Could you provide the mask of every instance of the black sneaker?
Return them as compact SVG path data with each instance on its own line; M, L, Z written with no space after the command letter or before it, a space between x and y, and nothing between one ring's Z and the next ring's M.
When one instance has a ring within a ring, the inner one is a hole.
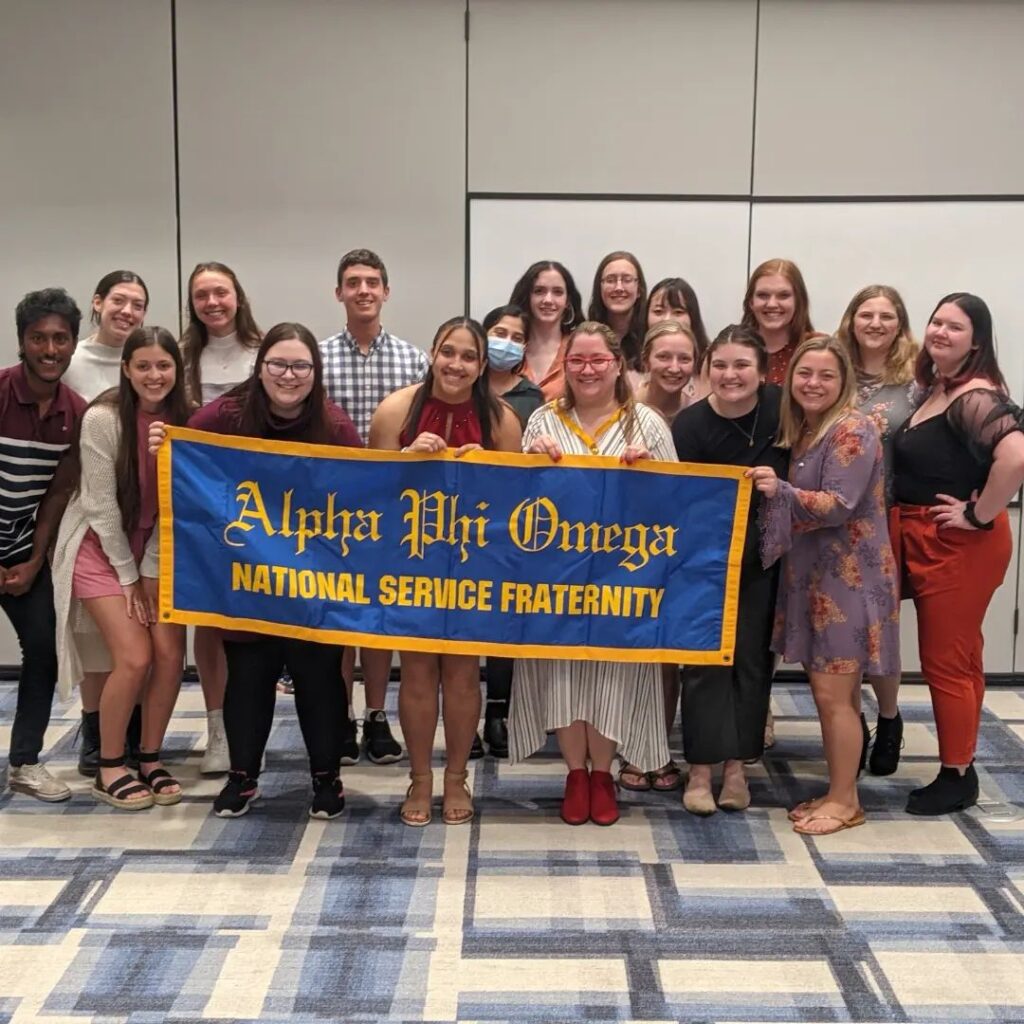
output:
M887 776L893 774L898 767L903 741L903 721L898 711L894 718L885 718L880 715L877 720L875 739L871 752L869 766L871 774L878 776Z
M341 744L340 765L345 766L351 766L357 764L360 759L360 747L356 737L356 721L349 718L343 728L343 735Z
M363 723L362 748L370 762L377 764L390 764L401 760L403 752L402 748L392 735L386 713L382 710L371 711ZM340 763L346 764L344 758Z
M227 783L215 799L213 805L213 810L216 815L222 817L240 817L248 812L251 802L259 796L258 780L248 777L245 772L231 771Z
M926 786L910 792L906 807L907 813L925 816L935 816L965 810L976 804L979 793L979 784L973 761L962 776L955 768L942 766L935 780Z
M312 775L313 799L308 814L311 818L326 819L332 819L340 815L344 809L345 801L343 786L339 776L328 773L320 773Z

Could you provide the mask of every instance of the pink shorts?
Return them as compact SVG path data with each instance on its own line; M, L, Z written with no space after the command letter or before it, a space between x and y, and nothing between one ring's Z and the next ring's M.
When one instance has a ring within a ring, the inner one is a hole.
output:
M72 583L72 596L78 600L104 597L122 597L123 591L117 575L103 549L97 535L89 528L81 542L75 561ZM135 530L128 542L137 564L140 560L153 528Z

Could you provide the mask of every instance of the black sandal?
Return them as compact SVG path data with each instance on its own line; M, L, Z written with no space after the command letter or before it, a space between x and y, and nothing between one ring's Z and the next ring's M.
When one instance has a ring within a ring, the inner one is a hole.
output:
M104 786L100 770L97 771L91 792L94 798L118 809L131 811L145 809L154 805L155 798L149 787L127 772L108 786ZM99 769L105 768L124 767L125 758L123 753L119 758L106 758L100 757L98 763ZM143 793L147 795L134 799L128 798L136 793Z
M183 797L179 782L166 769L158 768L147 774L141 765L160 761L160 751L153 752L139 752L140 765L139 774L139 781L152 791L153 801L156 805L169 806L179 803ZM170 793L164 792L168 789L177 786L177 791Z

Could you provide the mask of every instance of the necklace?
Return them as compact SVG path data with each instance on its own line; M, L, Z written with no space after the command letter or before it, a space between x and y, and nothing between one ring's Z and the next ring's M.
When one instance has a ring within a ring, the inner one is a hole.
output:
M760 408L759 403L755 408L755 414L751 429L749 432L745 430L733 419L726 420L748 440L748 446L753 448L755 438L759 415Z

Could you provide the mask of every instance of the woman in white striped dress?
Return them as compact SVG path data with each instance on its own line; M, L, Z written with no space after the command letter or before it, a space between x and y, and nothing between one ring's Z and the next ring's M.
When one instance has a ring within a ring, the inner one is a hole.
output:
M619 818L614 783L610 770L618 746L627 760L643 771L653 771L669 761L660 671L656 665L560 660L520 659L516 661L509 727L510 760L521 761L543 746L547 730L554 730L569 771L561 813L568 824L596 823L609 826ZM676 461L670 432L660 414L633 401L621 345L609 326L586 320L569 336L565 354L565 395L541 407L531 416L523 436L523 451L549 455L556 463L563 454L616 456L629 465L642 458Z

